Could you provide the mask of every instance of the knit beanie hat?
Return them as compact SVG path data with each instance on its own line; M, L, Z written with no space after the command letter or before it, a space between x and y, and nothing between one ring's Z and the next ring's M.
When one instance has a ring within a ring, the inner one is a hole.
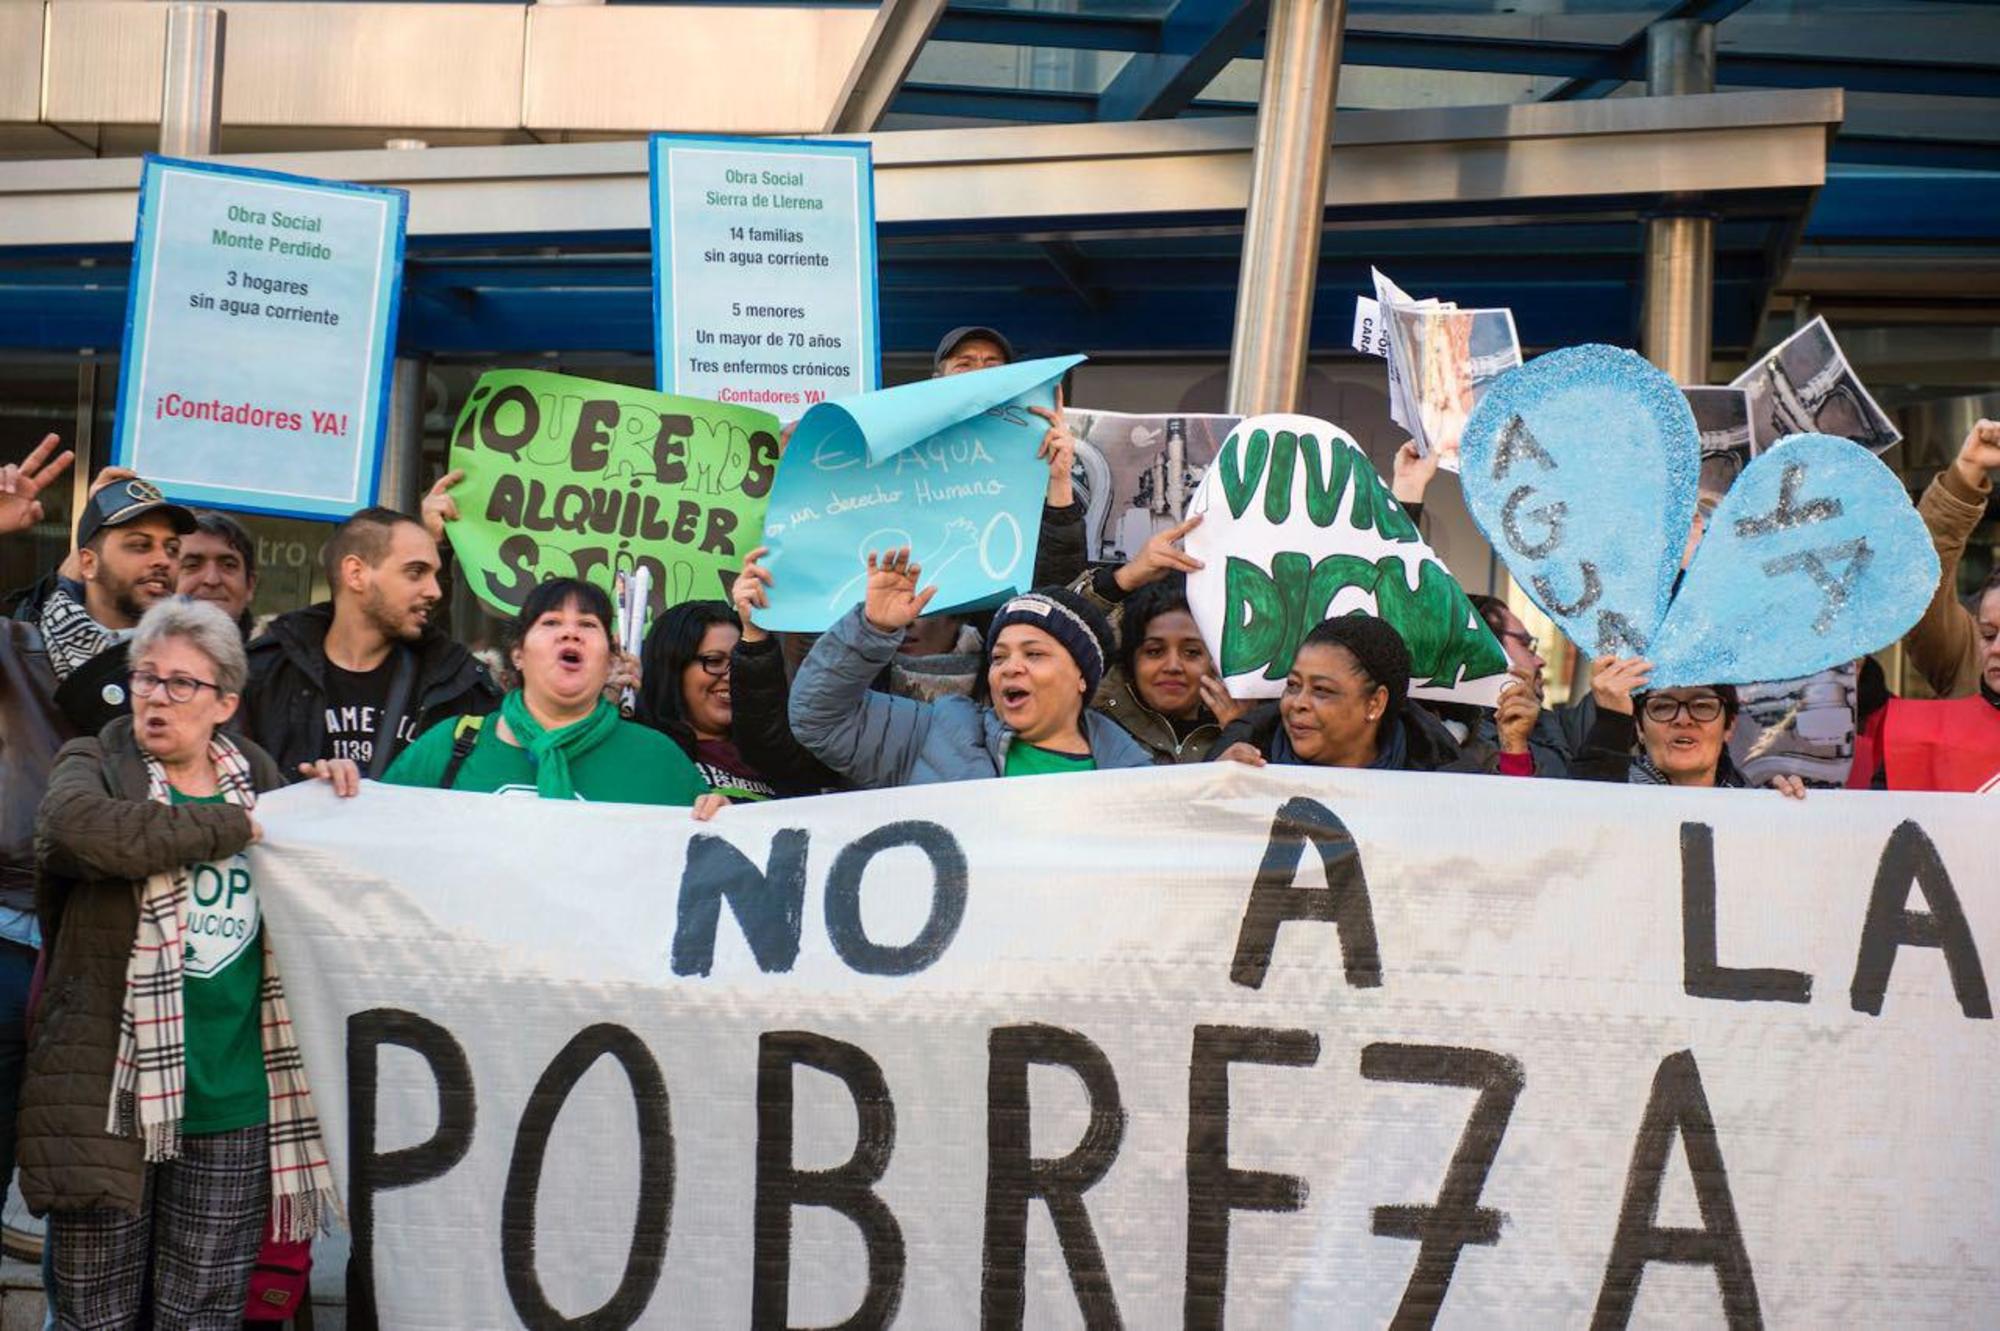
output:
M1309 632L1301 644L1301 650L1310 646L1336 645L1351 653L1365 674L1388 691L1389 697L1384 719L1399 715L1407 698L1413 664L1407 645L1397 629L1384 620L1370 615L1348 614L1324 621Z
M993 647L1004 628L1014 624L1026 624L1044 631L1061 644L1075 662L1084 680L1086 699L1094 694L1102 680L1113 652L1111 627L1100 612L1079 594L1065 587L1049 587L1015 596L1004 603L994 615L986 640L986 652L981 675L982 681L990 671Z

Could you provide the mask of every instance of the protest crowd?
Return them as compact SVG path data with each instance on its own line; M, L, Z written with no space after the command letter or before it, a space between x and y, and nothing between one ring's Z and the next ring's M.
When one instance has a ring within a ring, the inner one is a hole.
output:
M638 653L621 649L615 597L594 579L550 578L520 601L502 661L483 661L445 624L459 473L443 475L415 514L369 507L339 522L323 553L330 601L286 610L251 634L257 545L228 513L196 510L118 467L95 476L68 561L10 600L8 733L35 718L63 743L40 792L5 792L40 804L32 862L5 864L0 920L0 1178L17 1166L28 1207L47 1216L51 1315L60 1327L221 1327L240 1323L254 1267L311 1239L332 1180L302 1060L289 1042L285 987L267 937L167 946L202 904L256 885L205 881L260 838L257 796L302 781L363 801L371 784L686 808L689 820L726 819L729 804L853 790L1206 762L1691 787L1763 787L1809 799L1801 776L1745 777L1728 745L1742 705L1735 683L1652 685L1649 658L1582 642L1590 683L1566 704L1544 705L1551 651L1501 598L1470 596L1470 608L1506 656L1494 706L1426 700L1412 644L1385 616L1339 613L1303 630L1275 698L1234 697L1191 607L1190 582L1207 563L1189 548L1209 516L1176 516L1123 562L1092 564L1072 475L1076 447L1057 399L1039 446L1048 473L1031 579L994 605L932 608L938 588L909 547L867 551L849 608L818 634L777 632L761 622L791 571L759 545L738 560L726 596L682 600L655 616ZM1941 571L1903 645L1935 699L1898 700L1864 660L1849 788L1884 792L1971 789L2000 764L2000 574L1963 601L1957 567L2000 468L2000 422L1981 421L1916 505ZM0 540L34 524L40 493L72 463L55 436L0 474ZM983 371L1018 359L1003 335L973 326L947 335L934 358L938 376ZM1407 444L1386 481L1406 515L1418 516L1439 457ZM216 968L201 953L210 945L261 948L261 966ZM220 912L215 929L243 928L243 914Z

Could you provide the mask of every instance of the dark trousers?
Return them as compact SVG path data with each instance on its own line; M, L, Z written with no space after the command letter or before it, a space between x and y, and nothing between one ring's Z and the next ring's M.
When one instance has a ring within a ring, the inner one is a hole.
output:
M16 1119L26 1057L26 1017L28 994L38 956L34 950L13 941L0 939L0 1194L12 1176L15 1159Z

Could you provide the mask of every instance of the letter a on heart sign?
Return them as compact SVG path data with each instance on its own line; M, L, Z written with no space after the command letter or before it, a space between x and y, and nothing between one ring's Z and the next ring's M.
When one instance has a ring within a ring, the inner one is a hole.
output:
M1193 616L1233 696L1277 697L1303 637L1322 620L1351 612L1378 616L1399 629L1413 656L1412 695L1492 706L1507 672L1504 653L1454 578L1432 552L1364 454L1344 431L1324 421L1290 414L1247 418L1231 432L1188 507L1204 521L1187 537L1187 550L1205 566L1187 579Z

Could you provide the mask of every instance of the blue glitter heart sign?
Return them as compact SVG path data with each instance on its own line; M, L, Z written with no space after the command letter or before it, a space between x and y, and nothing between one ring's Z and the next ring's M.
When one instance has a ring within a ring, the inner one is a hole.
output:
M1497 379L1480 399L1461 438L1461 477L1467 506L1517 581L1570 638L1593 653L1645 655L1669 605L1683 545L1693 519L1700 459L1698 427L1683 394L1671 378L1631 351L1599 344L1553 351Z
M1918 619L1938 583L1939 565L1931 539L1898 478L1867 449L1847 439L1820 434L1791 435L1759 456L1733 484L1710 521L1680 590L1656 636L1652 687L1746 683L1801 676L1856 659L1900 638Z

